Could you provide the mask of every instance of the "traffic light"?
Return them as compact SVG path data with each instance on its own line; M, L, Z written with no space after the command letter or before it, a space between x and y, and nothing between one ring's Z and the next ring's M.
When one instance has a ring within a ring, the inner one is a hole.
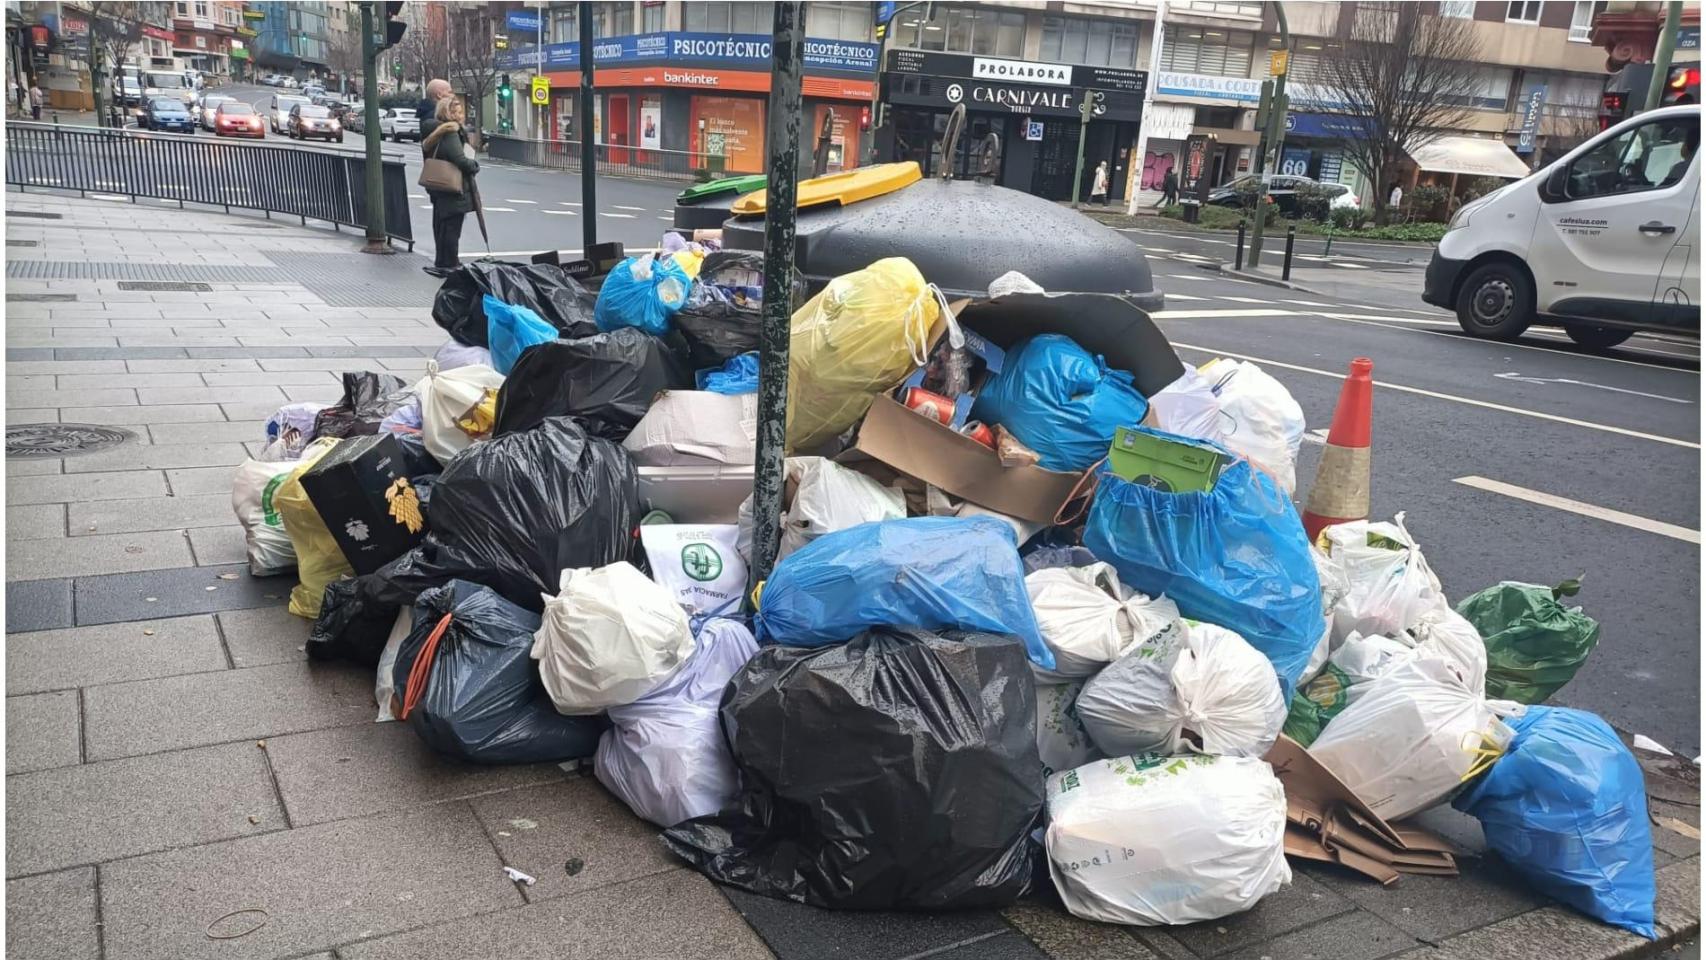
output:
M499 128L500 132L506 132L512 128L513 124L512 114L513 90L510 74L505 73L500 76L495 93Z
M402 0L388 0L384 3L385 27L384 41L376 48L380 51L398 45L407 30L407 23L397 19L404 5Z
M1699 103L1701 72L1699 64L1675 65L1670 70L1661 92L1660 101L1661 106Z

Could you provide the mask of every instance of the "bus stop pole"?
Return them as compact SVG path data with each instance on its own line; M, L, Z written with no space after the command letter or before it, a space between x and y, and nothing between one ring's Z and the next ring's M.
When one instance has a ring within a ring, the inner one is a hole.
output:
M597 242L596 163L596 146L593 141L594 90L594 62L593 51L595 40L592 20L593 4L587 0L578 3L577 17L579 32L580 81L577 127L581 142L581 170L583 243L582 258L591 259Z
M783 495L786 410L788 387L792 282L795 260L796 204L801 117L803 47L803 3L787 0L773 6L773 61L767 123L768 162L765 207L763 290L757 438L754 484L754 532L749 586L755 587L769 575L778 554Z

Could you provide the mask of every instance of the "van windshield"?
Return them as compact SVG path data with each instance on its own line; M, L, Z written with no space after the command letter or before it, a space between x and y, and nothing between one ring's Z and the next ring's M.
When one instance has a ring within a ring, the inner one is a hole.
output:
M177 74L161 73L148 73L147 82L149 86L161 89L182 89L184 84L183 76Z

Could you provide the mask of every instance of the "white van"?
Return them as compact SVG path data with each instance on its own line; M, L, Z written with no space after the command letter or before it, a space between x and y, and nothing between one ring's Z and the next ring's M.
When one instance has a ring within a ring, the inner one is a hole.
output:
M1700 138L1701 106L1689 105L1654 109L1617 124L1536 173L1463 206L1452 219L1427 268L1423 300L1456 311L1462 329L1477 337L1512 340L1533 323L1559 325L1582 346L1601 348L1617 345L1642 329L1700 334L1700 163L1696 158Z
M306 97L286 94L275 94L271 96L267 112L271 129L274 134L284 133L288 117L293 107L300 105L307 105L311 102Z

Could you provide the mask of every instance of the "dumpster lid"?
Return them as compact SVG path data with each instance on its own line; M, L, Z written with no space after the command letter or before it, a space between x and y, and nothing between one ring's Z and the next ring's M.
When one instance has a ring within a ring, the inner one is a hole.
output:
M742 194L763 190L767 181L767 174L752 174L732 177L721 178L687 188L679 194L676 201L677 205L691 205L715 197L731 194Z
M917 162L907 161L864 167L801 181L797 189L797 207L802 208L837 202L844 207L861 201L891 193L923 178ZM737 199L730 210L735 216L764 214L766 208L766 192L760 190Z

